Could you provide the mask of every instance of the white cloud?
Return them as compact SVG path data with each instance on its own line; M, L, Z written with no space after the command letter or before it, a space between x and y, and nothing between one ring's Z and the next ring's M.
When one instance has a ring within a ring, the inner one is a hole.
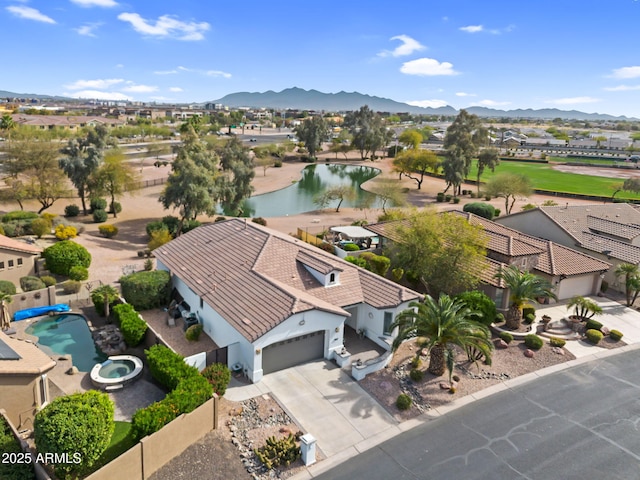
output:
M30 20L38 21L40 22L54 24L57 22L46 15L42 14L41 12L36 9L30 7L24 6L7 6L6 10L18 17Z
M95 33L94 35L94 30L98 28L103 24L100 23L95 23L91 24L87 24L75 29L78 34L85 36L96 37Z
M459 97L473 97L477 96L476 94L463 92L456 92L455 95Z
M417 51L423 50L427 48L414 39L404 34L396 36L390 38L390 40L398 40L403 43L397 47L393 51L385 50L378 53L378 56L383 57L391 56L395 57L411 55L413 53Z
M482 32L484 29L483 25L470 25L468 26L460 27L459 30L469 33L475 33Z
M506 106L511 104L511 102L505 101L496 101L488 99L486 99L479 102L477 103L480 105L488 107Z
M231 78L231 74L226 72L215 70L209 70L205 72L205 75L215 77Z
M96 79L94 80L78 80L71 84L65 85L65 88L71 90L94 89L106 89L110 87L124 82L124 79Z
M157 75L166 75L177 74L178 72L178 70L174 69L172 70L156 71L152 72Z
M179 87L171 87L170 86L169 91L174 92L183 92L183 89Z
M615 92L616 91L629 91L640 90L640 85L617 85L619 86L611 87L604 87L602 90Z
M204 32L210 29L210 25L205 22L183 22L168 15L161 15L155 22L144 19L137 13L121 13L117 18L122 21L130 23L134 30L144 35L159 37L167 37L187 41L198 41L204 39Z
M82 7L91 7L95 6L100 7L114 7L119 4L113 0L71 0L71 2Z
M107 92L96 90L84 90L71 93L66 93L65 95L73 98L96 99L106 100L127 101L133 100L132 98L124 94L117 92Z
M460 72L453 71L453 65L448 62L440 62L434 59L428 58L419 58L421 59L412 60L404 63L400 69L401 72L408 75L429 76L452 75L456 75Z
M148 93L158 91L158 86L142 85L136 85L131 82L127 82L129 85L121 89L124 91L134 93Z
M449 104L443 100L433 99L431 100L418 100L405 102L410 105L415 106L426 108L436 108L443 107Z
M632 66L630 67L623 67L618 69L614 69L613 72L612 77L615 78L625 79L636 78L640 77L640 66Z
M564 105L583 104L600 102L601 100L593 97L585 96L579 97L570 97L554 99L546 101L545 103L559 105Z

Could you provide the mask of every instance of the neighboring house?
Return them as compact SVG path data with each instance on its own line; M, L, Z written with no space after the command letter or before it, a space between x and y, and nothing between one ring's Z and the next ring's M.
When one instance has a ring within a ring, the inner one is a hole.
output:
M13 120L16 124L36 128L42 130L63 129L75 131L81 128L88 126L94 127L100 125L111 128L123 126L125 122L117 119L95 116L38 115L17 114L12 116Z
M578 295L593 295L599 292L602 278L611 266L608 262L594 258L584 253L553 242L528 235L473 214L459 211L450 211L449 213L463 216L471 225L480 225L487 234L487 265L480 274L482 284L478 287L494 300L498 308L505 310L508 306L508 294L502 282L494 277L506 265L516 265L521 269L530 271L546 279L556 287L554 291L560 301ZM393 239L394 225L398 222L387 222L364 227L384 237Z
M600 204L542 207L517 213L496 219L497 223L574 248L613 265L603 278L613 288L619 291L625 291L624 281L616 277L614 272L617 266L623 263L640 264L640 211L634 206L624 203L615 203L611 204Z
M38 410L45 406L49 400L49 382L47 374L57 363L32 343L12 338L0 331L0 406L6 411L9 418L19 431L26 428L33 429L33 419Z
M40 255L42 251L39 247L15 239L0 235L0 279L10 281L19 287L19 279L25 276L36 274L36 260Z
M185 302L201 321L204 330L220 348L226 349L227 364L235 370L242 368L251 381L258 382L265 374L318 358L334 359L344 348L344 328L348 327L364 332L367 337L388 350L393 339L390 326L397 314L408 307L409 302L421 298L419 294L292 237L240 219L232 219L197 228L156 249L157 268L169 271L177 300Z

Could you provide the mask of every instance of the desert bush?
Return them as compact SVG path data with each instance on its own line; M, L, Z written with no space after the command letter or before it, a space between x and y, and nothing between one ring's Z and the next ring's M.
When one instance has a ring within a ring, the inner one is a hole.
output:
M381 255L377 255L371 252L365 252L358 257L364 260L367 266L365 268L381 276L385 277L391 265L391 261L388 257Z
M507 332L500 332L499 334L499 338L503 340L504 342L508 344L512 342L514 339L513 335L511 333Z
M482 292L475 290L477 291L468 291L457 295L456 298L460 300L473 312L478 312L470 314L469 318L490 327L497 315L497 310L494 301L489 296Z
M65 240L54 244L43 251L43 256L45 259L47 269L54 274L68 276L70 269L74 266L82 266L88 269L91 263L91 256L85 247L70 240Z
M197 220L185 220L183 223L182 229L182 233L186 233L200 226L201 226L201 222Z
M214 219L214 223L215 223L227 220L226 217L222 216L219 216Z
M410 363L412 368L413 369L417 369L421 367L422 363L422 362L419 356L417 355L413 357Z
M126 344L130 347L135 347L141 343L145 335L148 328L147 323L143 320L135 309L129 304L118 304L113 307L114 316L119 323L122 334Z
M145 271L152 271L154 267L154 264L152 259L151 258L147 258L144 263L143 267Z
M111 238L115 237L118 233L119 229L115 226L110 224L104 224L106 225L101 225L98 227L99 233L103 236L107 238Z
M19 282L22 290L26 292L38 290L42 289L46 287L43 281L39 277L31 276L26 276L21 278L20 278Z
M471 213L490 220L494 219L495 213L495 208L490 204L482 202L472 202L464 205L463 210L465 212Z
M227 365L220 363L214 363L207 366L201 373L211 385L215 393L220 397L224 396L231 379L231 373Z
M146 271L133 273L120 278L120 282L122 294L126 301L132 305L136 310L140 311L163 306L167 304L169 295L171 278L169 272L162 270Z
M73 266L69 271L69 275L68 275L71 280L82 281L86 281L89 277L89 273L87 268L80 266Z
M162 221L158 220L159 221L154 221L147 223L145 228L147 234L150 239L152 238L152 232L158 231L164 229L168 231L168 228Z
M107 206L107 202L106 199L102 198L97 198L95 197L90 199L90 208L91 212L95 212L97 210L106 210Z
M618 341L622 339L623 335L620 331L614 329L609 332L609 336L612 340L617 342Z
M79 215L80 211L80 207L74 204L70 204L65 207L64 212L64 216L67 217L75 217Z
M58 397L36 414L34 422L34 432L35 442L38 452L44 452L67 456L72 459L78 458L79 464L72 462L52 463L58 477L63 477L72 474L79 474L85 472L95 464L109 444L115 428L114 417L114 405L107 394L93 390L85 392Z
M151 234L151 239L147 245L148 249L152 251L161 246L171 241L173 238L170 233L167 229L160 229L162 230L153 231Z
M77 237L77 231L75 227L71 226L65 226L64 224L60 224L56 226L54 233L55 237L59 240L68 240Z
M202 333L203 329L203 328L202 324L197 324L189 326L185 332L185 337L187 340L191 342L198 341Z
M530 313L524 316L524 323L528 325L532 324L535 320L535 315L531 313Z
M360 249L360 248L357 244L353 243L348 243L340 247L345 251L359 251Z
M422 370L416 369L411 369L409 375L411 380L415 382L419 382L423 380L424 376L424 372Z
M117 202L114 202L109 205L109 213L113 214L114 213L119 213L122 211L122 207L121 203Z
M74 294L79 293L82 287L82 283L79 281L73 280L64 281L61 285L65 294Z
M252 219L252 222L263 226L267 226L267 222L264 218L260 217L257 217Z
M96 209L98 210L93 210L93 215L92 213L94 223L101 223L106 222L108 218L108 214L105 210L101 209Z
M526 318L527 315L532 314L534 317L535 320L535 311L536 313L535 307L528 305L530 306L524 306L522 310L523 318Z
M113 286L109 285L102 285L91 291L91 299L93 303L97 313L101 316L105 316L105 300L108 301L110 306L113 306L119 298L119 293Z
M411 407L412 403L412 399L409 395L405 394L401 394L397 397L396 404L397 408L400 410L407 410Z
M16 286L11 281L5 280L0 280L0 294L13 295L17 294L16 293Z
M588 319L585 325L585 329L588 330L592 329L597 330L601 330L603 326L603 324L602 323L592 319Z
M534 334L529 334L525 336L524 342L527 347L533 350L538 350L543 347L544 341L540 337Z
M31 227L33 234L37 236L37 238L41 238L50 232L52 227L51 221L44 218L36 218L31 223Z
M52 286L57 284L57 280L52 276L46 275L45 276L41 276L40 279L43 282L46 288L47 287Z
M565 346L566 342L564 339L556 337L551 337L549 341L550 345L553 347L559 347L561 348Z
M289 436L278 439L274 436L268 437L264 446L254 450L255 455L264 465L269 470L282 466L287 466L296 461L301 455L300 447L297 446L293 434L289 433Z
M451 194L445 194L445 202L450 202L453 197Z
M586 339L591 343L595 345L599 343L603 338L604 337L603 333L599 330L595 329L590 329L586 330L585 335Z
M436 196L436 201L439 203L443 203L445 198L445 194L442 192L438 192Z
M456 197L458 196L454 197L453 196L453 200L452 198L454 204L459 204L460 202L460 197Z
M7 213L2 216L2 222L5 223L21 220L32 220L40 217L36 212L18 210L11 212Z

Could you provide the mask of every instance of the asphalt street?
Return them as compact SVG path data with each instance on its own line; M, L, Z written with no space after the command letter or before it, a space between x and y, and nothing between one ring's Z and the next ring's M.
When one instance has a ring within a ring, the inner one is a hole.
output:
M373 448L316 477L323 479L408 479L451 480L496 479L628 480L640 478L640 349L597 360L555 373L471 403L445 415L432 420Z

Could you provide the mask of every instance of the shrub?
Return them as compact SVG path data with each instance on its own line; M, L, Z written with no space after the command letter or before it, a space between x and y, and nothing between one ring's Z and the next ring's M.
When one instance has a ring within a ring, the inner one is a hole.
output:
M101 209L96 209L98 210L93 210L93 221L96 223L102 223L108 220L108 214L105 210Z
M171 241L173 238L167 228L151 232L151 239L147 245L149 250L154 250L159 247Z
M112 307L119 298L119 293L113 286L109 285L103 285L98 287L91 292L91 299L93 303L97 313L101 316L105 316L105 299Z
M513 335L511 333L507 332L500 332L499 334L499 338L503 340L504 342L508 344L512 342L514 339Z
M16 293L16 286L10 281L4 280L0 280L0 294L15 295Z
M115 226L110 224L104 224L106 225L101 225L98 227L99 233L103 236L107 238L111 238L115 237L118 233L119 229Z
M538 207L535 204L529 203L522 206L521 209L523 211L535 209Z
M396 405L399 410L407 410L411 407L412 403L412 398L408 395L403 393L398 396L396 401Z
M0 235L5 235L5 231L2 225L0 225Z
M438 192L436 196L436 201L440 203L444 202L445 196L443 192Z
M588 319L585 325L585 329L588 330L592 329L597 330L601 330L603 325L603 324L595 320L591 319Z
M301 455L301 449L297 446L293 435L290 432L288 436L278 439L274 436L268 437L264 446L254 450L255 455L264 465L269 470L282 466L288 466L297 460Z
M67 281L66 281L61 284L63 289L64 294L74 294L79 293L82 287L82 283L79 281L73 280L69 280Z
M505 319L504 314L500 313L497 313L495 317L495 323L501 323L505 321Z
M33 234L40 238L51 231L52 226L51 221L44 218L34 219L31 223L31 227Z
M551 337L549 342L552 347L557 347L561 348L565 346L566 342L564 339L556 337Z
M495 208L490 204L482 202L473 202L467 204L463 207L463 211L471 213L476 215L490 220L494 218L495 213Z
M46 288L47 287L52 286L57 284L57 280L54 277L47 275L43 276L41 276L40 279L44 284Z
M192 370L198 373L196 368L186 364L181 356L163 345L155 345L145 351L151 374L155 380L169 390L175 389L182 378L189 376Z
M198 341L202 333L203 329L203 328L202 324L197 324L189 326L185 332L185 337L187 340L191 342Z
M77 237L77 231L75 227L71 226L66 226L62 224L56 225L55 232L54 231L55 237L59 240L68 240Z
M152 404L145 408L140 409L136 411L132 418L131 433L132 437L138 440L154 433L160 430L165 425L177 418L178 414L172 405L167 402L161 401Z
M411 365L412 369L417 369L421 367L422 362L419 356L417 355L413 357L411 361Z
M357 244L353 243L348 243L340 247L345 251L359 251L360 249L360 248Z
M19 210L4 214L2 218L2 223L6 223L19 220L32 220L40 217L37 213L28 211Z
M214 363L207 366L201 373L211 385L216 394L221 397L225 394L231 379L231 373L227 365L220 363Z
M321 243L316 245L317 247L326 252L333 254L335 254L335 249L333 245L329 243L325 242L323 242Z
M275 160L273 166L276 168L281 168L283 164L284 163L280 160Z
M450 202L452 198L453 198L451 194L446 194L445 197L445 202Z
M534 334L529 334L525 336L524 342L527 347L533 350L538 350L542 347L544 343L542 339L538 336Z
M168 230L168 227L161 221L153 221L146 224L146 233L151 240L152 236L152 232L158 231L163 229Z
M524 323L528 325L532 324L535 320L535 315L530 313L524 317Z
M70 204L65 207L64 212L64 216L67 217L75 217L79 215L80 211L80 207L74 204Z
M0 477L4 480L35 480L36 478L32 464L27 463L9 462L6 456L22 452L19 441L14 437L12 432L3 417L0 417L0 456L6 461L0 462Z
M122 294L126 301L132 305L136 310L140 311L162 306L167 304L169 295L171 278L169 272L162 270L146 271L133 273L120 278L120 282Z
M147 271L152 271L154 267L154 264L152 259L151 258L147 258L144 263L144 270Z
M109 205L109 213L113 214L114 213L120 213L122 210L122 205L118 202L114 202Z
M601 288L600 289L602 293L606 293L609 287L609 285L607 281L603 280L601 284Z
M89 277L89 273L87 268L80 266L73 266L69 271L69 275L68 275L71 280L80 281L86 281Z
M415 369L411 369L409 376L410 376L411 380L415 382L419 382L423 380L424 376L424 372L421 370L417 369L413 368Z
M453 203L455 204L459 204L460 202L460 197L454 197L453 199Z
M252 219L252 222L263 226L267 226L267 222L264 218L260 217L257 217Z
M34 422L34 430L35 442L38 452L44 452L56 454L62 457L65 453L69 458L74 459L79 455L80 463L66 462L53 464L57 475L61 477L86 471L98 460L109 444L115 428L114 417L114 405L107 394L93 390L69 395L56 398L48 405L36 414Z
M478 314L472 314L469 318L490 327L497 315L497 311L494 301L484 293L479 291L468 291L457 295L456 298L460 300L473 312L478 312Z
M227 219L225 218L227 217L219 216L214 219L214 223L215 223L219 222L224 221Z
M535 318L535 307L531 306L524 306L522 310L523 317L526 318L526 316L530 314L534 315L534 320Z
M166 396L164 401L172 406L174 410L183 413L188 413L194 410L211 398L213 392L212 387L206 379L200 375L196 374L192 374L182 379L176 388ZM192 369L197 373L197 369Z
M499 217L501 213L501 210L497 208L495 208L494 211L494 218Z
M95 197L90 199L90 209L93 213L97 210L106 210L107 206L107 202L106 199L102 198L95 198Z
M22 290L26 292L38 290L45 288L45 284L40 278L32 276L26 276L19 279Z
M2 224L2 234L8 237L15 237L20 235L16 233L16 225L13 223L4 223L6 224Z
M623 335L620 331L614 329L610 331L609 336L612 340L617 342L618 341L622 339Z
M585 336L589 342L595 345L599 343L603 338L604 337L603 333L599 330L595 329L587 329L585 333Z
M485 201L489 201L493 198L489 195L485 195L484 197Z
M183 223L182 229L182 233L186 233L200 226L201 224L202 223L197 220L185 220Z
M113 307L114 316L119 323L122 334L126 344L130 347L135 347L141 343L145 335L148 328L147 323L143 320L135 309L129 304L120 304Z
M179 218L171 215L170 215L162 217L162 222L167 228L172 237L175 237L177 233L180 220Z
M53 245L47 248L42 252L46 262L46 268L52 273L60 275L68 276L70 269L74 266L82 266L88 269L91 263L91 256L85 247L70 240L64 240Z

